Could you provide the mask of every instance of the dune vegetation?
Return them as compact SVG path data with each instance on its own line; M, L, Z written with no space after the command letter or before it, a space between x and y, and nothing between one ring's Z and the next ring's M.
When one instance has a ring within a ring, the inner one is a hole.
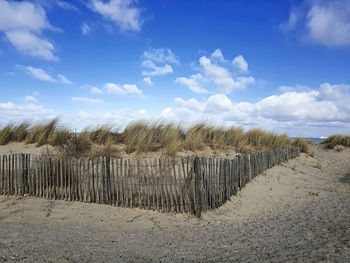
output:
M300 147L301 151L301 152L308 153L309 153L309 146L311 143L311 141L307 139L299 137L297 138L293 141L293 146L296 147Z
M227 128L214 126L203 122L187 127L170 123L157 122L137 121L130 123L123 131L119 131L116 127L107 124L83 129L80 133L73 132L56 118L49 121L33 124L27 121L18 124L12 123L7 125L0 130L0 145L4 145L12 142L23 142L27 144L36 144L36 146L51 145L63 156L113 156L115 153L114 145L123 145L126 153L137 155L148 152L161 151L164 156L174 156L179 152L196 152L209 148L216 151L231 149L238 153L251 153L259 151L268 151L272 149L291 147L297 146L302 147L303 151L307 151L307 146L303 139L298 139L293 143L291 139L285 134L277 134L273 132L269 132L256 128L245 131L240 127L231 127Z
M350 135L338 134L334 134L325 139L324 143L327 147L332 149L337 147L338 146L350 147Z

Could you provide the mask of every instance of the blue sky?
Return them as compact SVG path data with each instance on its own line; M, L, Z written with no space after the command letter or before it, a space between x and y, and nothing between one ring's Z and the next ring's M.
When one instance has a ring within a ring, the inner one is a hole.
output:
M171 121L190 124L200 120L223 126L236 125L246 128L257 127L282 133L286 132L291 136L326 136L333 133L350 133L350 0L326 0L274 1L242 0L232 1L218 0L214 1L118 0L55 0L19 1L0 0L0 126L10 121L30 120L39 121L58 116L76 130L91 124L112 123L122 128L131 121L139 119Z

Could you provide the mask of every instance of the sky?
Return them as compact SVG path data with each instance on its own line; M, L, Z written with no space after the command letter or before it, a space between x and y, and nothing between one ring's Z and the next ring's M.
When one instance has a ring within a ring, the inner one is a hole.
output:
M85 127L108 123L124 128L127 124L135 120L147 120L173 122L188 125L201 121L226 127L233 125L248 129L256 127L293 136L318 137L338 133L350 133L350 0L205 0L174 1L170 0L42 0L25 1L0 0L0 127L10 122L17 122L25 120L42 121L58 117L71 128L79 130Z

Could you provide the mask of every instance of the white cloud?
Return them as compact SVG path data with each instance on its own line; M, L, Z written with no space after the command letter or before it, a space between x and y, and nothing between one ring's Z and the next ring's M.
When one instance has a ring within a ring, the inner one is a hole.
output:
M40 121L44 120L51 119L57 116L51 109L48 109L41 105L36 105L32 103L28 104L14 104L13 102L1 103L0 101L0 125L5 125L16 120L16 121L27 120L29 119L35 121Z
M233 106L231 100L224 94L216 94L209 97L205 104L204 111L208 113L216 113L225 112L231 110Z
M56 0L55 3L57 6L63 9L70 10L78 12L79 11L77 7L72 4L65 1Z
M162 112L161 115L164 115L171 112L172 110L172 108L170 107L165 108Z
M96 87L91 87L90 91L92 92L90 93L99 94L103 94L104 93L103 90L100 89Z
M137 2L133 0L110 0L106 1L98 0L90 0L88 6L92 10L98 13L103 16L106 20L109 20L113 22L122 30L140 31L143 21L141 14L142 9L134 4Z
M177 103L185 107L185 108L197 111L201 111L201 113L204 109L204 106L199 102L196 99L192 98L187 101L179 97L178 97L174 99L175 103Z
M28 74L32 76L35 80L36 79L44 81L53 82L57 82L57 80L55 79L49 74L42 69L41 68L37 68L29 66L24 67L24 68Z
M63 75L59 74L57 76L57 80L62 83L65 84L73 84L73 82Z
M175 80L175 83L177 83L188 86L190 90L196 93L201 94L208 93L208 87L210 87L210 82L214 82L215 86L223 93L228 94L237 89L245 89L247 86L255 83L255 79L251 76L247 77L243 77L238 75L235 79L232 74L225 66L229 63L224 57L220 49L216 49L211 55L210 57L202 56L199 60L199 68L194 68L197 70L202 72L203 74L198 73L190 76L189 78L185 77L180 77ZM240 73L246 73L248 70L248 64L245 60L241 54L234 59L232 63L239 68Z
M85 35L89 34L92 30L92 29L89 25L84 22L81 26L81 31L83 35Z
M285 32L289 32L295 29L298 22L298 16L296 12L292 11L291 11L289 15L289 18L287 22L281 23L279 27L281 31Z
M45 60L52 61L59 59L53 54L54 49L54 45L46 39L40 38L28 31L22 30L13 30L11 31L6 31L5 34L10 43L15 47L21 52L27 55L39 57Z
M156 76L168 74L173 72L173 68L169 65L167 64L163 66L157 66L153 61L149 60L145 60L141 65L142 67L151 69L153 71L142 71L142 75L149 76Z
M86 127L92 124L95 125L108 123L111 124L115 124L122 129L128 124L132 121L145 118L146 113L145 109L135 110L124 108L120 109L112 110L104 112L98 112L94 111L90 113L85 111L81 111L78 113L74 113L68 116L65 116L64 119L70 122L74 123L74 127L81 129Z
M146 83L148 85L153 86L154 84L151 78L150 77L146 77L144 78L143 79L144 83Z
M181 98L175 98L175 102L183 106L188 109L199 111L201 112L214 114L218 113L222 113L231 110L233 107L231 100L224 94L216 94L211 96L206 100L207 101L201 103L196 100L197 99L192 98L187 101L186 101Z
M309 36L312 41L330 46L350 45L350 0L334 0L332 1L314 1L312 6L307 15L306 27L309 31Z
M147 51L144 52L144 56L147 60L151 60L155 62L162 63L166 63L179 64L179 61L177 56L168 48L161 48L157 49L151 49Z
M37 68L30 66L25 66L27 67L23 67L27 74L28 73L32 78L37 79L42 81L53 82L57 82L65 84L73 84L73 82L63 75L59 74L58 73L57 78L55 78L41 68Z
M54 44L45 39L41 34L43 30L48 29L55 30L55 28L51 26L47 19L45 11L38 5L26 1L18 2L12 2L0 0L0 31L4 32L6 37L11 44L22 53L32 56L39 57L46 60L57 60L57 57L53 54L54 48Z
M211 58L212 60L225 61L224 57L220 49L219 48L217 49L211 54Z
M123 87L125 91L126 94L135 95L141 95L142 93L143 92L139 89L137 87L135 84L124 84Z
M322 83L319 89L302 88L306 91L288 91L278 95L274 95L266 97L255 103L244 102L234 103L224 94L216 94L201 102L193 98L186 101L181 98L176 98L174 102L181 106L172 110L166 115L175 119L181 119L186 111L188 116L191 116L191 121L195 115L197 119L215 119L223 124L228 123L238 125L242 125L247 128L252 127L261 127L265 129L271 129L282 132L287 132L291 135L305 136L319 136L323 134L330 134L336 132L346 132L350 127L350 85L344 84L333 85L329 83Z
M238 55L240 56L235 57L233 61L232 62L233 65L237 67L240 71L240 72L244 72L243 73L248 71L248 64L242 55Z
M35 97L31 96L25 96L24 102L25 100L25 102L34 103L38 103L38 101Z
M338 111L337 107L333 102L325 100L319 100L319 92L315 91L308 92L287 92L280 95L275 95L265 98L256 104L257 112L263 117L271 118L278 121L295 120L301 119L304 120L333 120L338 118Z
M73 97L72 100L72 102L82 102L94 104L103 104L104 102L103 100L99 99L95 99L84 97Z
M195 93L199 94L203 94L208 92L207 90L202 87L199 81L204 78L202 76L200 73L193 75L188 78L184 77L180 77L176 78L175 83L177 83L188 86L189 89Z
M200 58L199 62L204 72L205 76L214 81L215 85L217 86L220 91L226 94L230 93L236 89L244 89L247 85L255 83L254 77L241 77L236 80L232 77L231 73L225 68L213 63L209 58L204 56Z
M104 87L107 91L107 92L112 94L127 95L142 95L142 90L138 89L136 85L134 84L125 84L122 86L112 83L106 83Z
M0 30L6 31L19 30L19 29L38 33L42 31L43 29L51 27L47 19L45 11L41 7L29 2L25 1L21 2L8 1L0 0Z
M296 31L305 32L303 38L311 42L328 46L350 46L350 0L326 0L308 1L306 0L297 7L293 7L294 10L290 12L288 21L281 24L280 27L281 31L286 32Z

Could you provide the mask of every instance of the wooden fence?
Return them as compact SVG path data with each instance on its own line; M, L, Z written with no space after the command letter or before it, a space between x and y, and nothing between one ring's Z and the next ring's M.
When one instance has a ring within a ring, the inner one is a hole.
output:
M197 157L152 159L148 158L131 158L127 159L102 157L93 159L56 159L40 156L34 156L26 154L18 154L0 156L0 195L27 195L52 199L98 203L129 207L136 207L157 210L165 212L190 212L200 217L201 212L219 207L223 204L249 181L264 170L291 158L298 156L300 152L299 148L287 148L247 155L239 155L234 158L207 158Z

